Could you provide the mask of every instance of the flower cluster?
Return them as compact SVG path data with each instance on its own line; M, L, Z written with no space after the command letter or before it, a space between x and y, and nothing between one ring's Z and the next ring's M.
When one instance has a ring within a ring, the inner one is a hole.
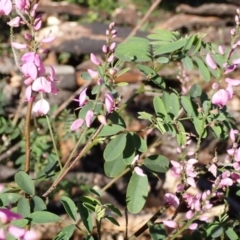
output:
M33 240L38 238L37 234L36 232L32 230L28 230L22 229L18 227L12 225L8 225L11 221L19 219L22 219L22 216L9 210L10 209L0 208L0 224L3 226L5 226L5 228L0 228L0 239L5 240L3 239L7 239L7 236L5 235L9 234L15 238L25 240Z
M40 54L44 53L45 49L41 48L43 43L51 43L56 38L52 36L47 36L39 41L39 42L35 39L37 31L41 28L42 24L41 14L36 14L36 12L38 5L37 3L34 4L28 0L15 0L14 3L15 9L17 13L17 16L9 21L8 24L11 28L15 28L21 25L27 25L29 29L29 33L24 33L25 43L14 42L12 41L11 43L17 64L19 68L23 75L24 81L26 88L25 93L25 97L26 101L34 101L38 93L48 93L56 94L57 90L55 84L55 73L54 69L50 65L48 74L46 68L43 63ZM44 99L42 94L41 95L41 99L37 101L33 107L33 111L38 115L43 115L47 114L50 108L49 103ZM11 13L13 4L10 0L6 0L1 2L0 9L2 15L8 15ZM22 56L19 64L16 54L15 50L20 50L25 52Z
M114 28L115 24L114 23L110 23L109 27L106 32L107 37L106 40L106 44L103 45L102 50L105 55L106 61L102 63L97 56L92 53L90 54L90 58L93 64L99 67L104 67L102 68L109 71L104 73L112 79L117 72L116 70L110 67L114 59L114 51L117 44L112 40L117 36L117 32ZM72 123L70 127L70 131L75 131L79 129L85 123L87 127L90 127L94 119L94 115L95 115L93 110L88 110L85 116L85 119L79 118ZM109 92L105 94L104 106L107 114L112 113L116 108L115 101L114 97L112 93ZM87 69L88 73L92 79L96 81L99 86L105 83L106 79L102 79L98 71L97 70ZM84 88L80 94L78 99L74 99L79 103L79 107L83 107L87 104L89 100L87 94L87 88ZM102 124L106 125L107 123L105 115L97 115L98 119Z
M233 87L236 86L240 85L240 80L236 79L226 78L225 80L227 84L227 85L226 89L220 89L216 91L212 98L212 103L216 105L220 108L221 108L227 104L233 97ZM238 42L232 44L230 52L226 54L227 60L221 67L224 69L224 74L226 75L234 71L240 63L240 58L231 60L231 57L236 49L240 44L240 41L236 41ZM239 14L240 12L238 8L236 17L235 15L236 29L235 28L231 30L231 34L234 43L234 41L236 34L236 32L239 32ZM216 70L218 67L214 60L209 53L206 56L206 62L211 69ZM224 56L225 52L222 46L219 46L218 50L219 54ZM217 90L219 86L218 84L214 83L212 87L215 90Z

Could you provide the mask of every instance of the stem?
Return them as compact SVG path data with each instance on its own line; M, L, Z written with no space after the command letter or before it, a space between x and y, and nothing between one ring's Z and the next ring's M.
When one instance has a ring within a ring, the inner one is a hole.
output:
M137 230L128 240L132 240L135 239L140 236L143 232L147 230L149 225L153 225L153 224L166 210L170 205L168 203L166 204L165 205L160 207L154 215L148 220L147 221L144 225Z
M56 144L53 133L52 128L49 117L48 116L47 114L46 117L47 122L51 137L53 144L53 145L57 158L60 168L61 169L63 168L61 162L58 152Z
M25 138L26 146L25 163L25 171L28 175L29 174L30 168L30 154L31 150L30 145L30 126L31 114L33 103L31 100L29 103L28 101L27 109L25 125Z
M96 220L97 232L98 236L98 240L101 240L101 219L100 221Z

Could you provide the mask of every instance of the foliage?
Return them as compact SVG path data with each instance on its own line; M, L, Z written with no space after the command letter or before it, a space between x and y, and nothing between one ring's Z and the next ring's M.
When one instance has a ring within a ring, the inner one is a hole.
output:
M23 94L28 103L25 121L17 120L25 127L24 131L6 116L0 118L0 133L11 142L18 138L21 153L14 163L20 168L14 177L14 185L0 187L0 214L2 239L9 238L32 239L36 236L34 230L34 225L63 221L61 217L50 211L46 205L47 199L54 190L59 192L61 203L70 220L53 239L70 239L76 229L80 230L85 239L93 239L95 228L99 239L101 239L102 222L107 220L119 227L117 218L122 216L123 212L111 203L103 203L103 193L120 178L129 173L126 194L126 213L137 214L143 209L149 194L149 184L151 177L158 177L159 173L164 174L170 171L174 178L180 180L174 192L164 194L164 202L156 214L129 239L137 237L148 228L152 239L176 239L180 237L193 240L197 235L204 239L236 239L239 233L237 221L226 211L232 185L239 189L240 173L240 163L239 133L234 119L227 110L227 103L232 100L235 86L240 85L240 80L226 77L227 88L218 89L223 77L233 71L240 62L240 58L236 58L233 53L239 45L239 9L235 18L236 28L231 31L232 43L229 52L214 44L204 42L202 33L182 36L177 32L171 32L164 30L157 30L146 38L133 37L116 46L115 40L117 33L114 23L109 24L106 34L106 42L102 48L104 57L102 62L92 53L90 58L95 67L82 75L87 81L96 82L90 93L89 88L83 88L76 101L79 107L73 114L68 110L64 110L58 118L52 117L54 108L49 104L46 94L57 94L55 83L56 82L54 68L48 74L40 57L41 43L50 43L55 39L49 36L38 42L34 37L41 26L39 16L34 14L34 7L16 0L16 9L18 16L9 23L11 30L21 24L20 19L27 21L25 17L31 18L27 24L30 36L26 36L26 45L11 41L14 56L19 49L25 49L25 53L20 57L21 64L15 59L23 75L25 87ZM76 163L84 157L96 145L103 147L104 173L111 179L109 183L100 189L93 188L83 180L80 186L64 178ZM138 95L145 94L147 83L152 83L158 91L152 100L153 111L138 112L138 118L148 123L147 127L139 131L129 131L127 119L122 112ZM232 146L226 153L231 164L227 167L218 163L218 150L216 149L215 158L205 166L199 164L199 153L202 141L211 134L221 140L229 139ZM119 69L123 62L131 62L146 77L140 87L124 104L121 100L121 88L128 83L118 83L116 78L128 72L131 68ZM163 154L152 153L152 149L159 145L163 135L167 135L176 140L178 146L175 151L179 153L178 159L170 160ZM168 87L167 83L159 74L159 69L167 65L177 64L182 66L178 76L182 88L178 90ZM211 93L207 94L198 83L190 85L186 72L197 68L200 78L204 81L215 79ZM196 194L187 192L189 188L196 188L198 182L203 174L210 174L212 178L207 179L212 188ZM67 159L60 155L59 142L61 138L72 141L75 147L67 155ZM224 200L224 210L215 220L211 220L207 215L215 202ZM170 220L163 220L159 223L155 223L157 216L162 216L171 205L175 210ZM71 198L71 184L84 189L81 197ZM8 16L12 10L12 2L8 0L5 6L0 6L3 15ZM182 206L188 209L184 219L177 222L176 218ZM155 139L152 144L149 140L152 131L158 131L159 138ZM189 152L192 141L196 141L194 152ZM58 123L62 132L60 136L56 136ZM189 123L193 130L188 130L185 121ZM173 228L168 237L167 227ZM48 180L52 180L52 185L47 187ZM47 188L39 191L39 186ZM94 0L87 4L96 4ZM109 3L105 1L97 4L104 4ZM35 119L31 122L32 114ZM105 88L105 95L101 95ZM186 234L188 228L190 233Z

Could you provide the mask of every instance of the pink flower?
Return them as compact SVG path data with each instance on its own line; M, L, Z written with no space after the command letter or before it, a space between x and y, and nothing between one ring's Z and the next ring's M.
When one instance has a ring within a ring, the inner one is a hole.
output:
M175 195L170 193L166 193L164 196L164 200L171 205L176 208L178 207L180 203L178 197Z
M216 90L217 89L219 88L219 84L217 83L213 83L212 85L212 89Z
M191 186L195 188L196 188L196 183L194 179L195 178L190 177L189 176L186 180L187 183Z
M238 86L240 84L240 80L236 79L226 78L225 81L232 86Z
M110 46L109 45L109 50L113 51L116 47L116 42L112 42Z
M6 23L8 24L8 25L12 27L19 27L20 26L20 22L21 18L18 16L14 18L10 21Z
M142 176L146 176L146 173L145 175L143 171L140 167L136 166L135 168L134 166L134 170L137 175Z
M21 219L22 217L22 216L9 210L10 209L0 208L0 222L3 224L5 224L14 220Z
M37 31L41 28L42 24L42 20L41 19L42 15L41 14L37 16L34 21L34 30Z
M46 37L41 40L42 43L52 43L55 39L57 37L53 36L49 36L51 37Z
M227 103L230 99L230 95L229 91L222 89L218 90L213 96L212 99L212 103L216 105L220 108L221 108L227 104Z
M72 131L75 131L81 127L84 123L84 120L82 119L78 119L74 121L70 127L71 132Z
M5 15L7 16L11 13L12 9L12 4L11 0L0 0L0 15Z
M28 102L32 100L33 100L32 97L32 86L29 85L29 87L28 85L25 91L25 97Z
M8 231L11 235L18 239L25 240L33 240L38 239L37 233L32 230L26 231L28 230L23 229L13 226L9 226Z
M27 6L28 5L26 0L15 0L16 8L20 10L25 10L25 9Z
M237 65L231 65L227 67L224 73L224 74L228 74L232 72L236 69Z
M178 226L176 222L171 220L163 220L162 223L166 226L172 228L177 228Z
M106 126L107 125L107 121L105 116L103 115L98 115L98 121L102 124Z
M35 64L31 62L28 62L24 64L23 65L21 68L22 72L24 73L25 77L31 77L31 79L35 80L37 78L38 72L37 68Z
M108 57L107 62L111 63L109 62L112 62L114 59L114 54L112 54Z
M170 161L172 165L171 172L172 170L172 175L175 177L180 177L182 173L182 168L183 170L182 164L176 161L170 160L172 161Z
M87 88L86 88L80 93L79 98L80 99L73 99L78 102L79 102L79 106L81 107L86 103L87 99L87 93L86 95Z
M91 60L95 65L99 65L97 66L101 65L101 63L96 56L92 53L91 52L90 57Z
M206 62L208 66L215 70L216 68L217 70L217 65L216 64L210 55L211 54L207 54L206 57Z
M51 87L51 82L49 81L44 77L40 77L38 78L33 82L32 86L32 90L37 91L35 92L40 92L51 93L52 88Z
M22 44L15 42L11 42L11 46L17 49L23 49L27 48L27 45L26 44Z
M98 78L98 72L90 69L87 69L88 73L92 79L94 79Z
M218 48L220 54L223 55L224 55L224 50L222 46L220 44Z
M113 111L114 107L115 103L114 105L114 99L112 95L113 94L108 93L106 94L105 95L105 106L108 113L111 113Z
M102 48L103 53L107 53L108 51L108 49L106 45L103 45Z
M32 111L36 113L38 115L46 115L50 109L49 103L44 99L41 99L37 101L34 105Z
M217 167L214 163L212 164L211 165L208 170L208 171L212 173L215 178L217 175Z
M88 110L85 117L85 120L87 127L90 127L92 123L94 115L94 112L92 110Z
M235 129L236 130L232 129L231 129L229 134L230 138L234 144L235 140L236 142L236 136L239 132L239 131Z
M186 214L186 218L189 219L190 219L194 216L194 212L191 210L189 210Z
M197 229L198 225L197 223L193 223L188 227L190 230L194 230Z

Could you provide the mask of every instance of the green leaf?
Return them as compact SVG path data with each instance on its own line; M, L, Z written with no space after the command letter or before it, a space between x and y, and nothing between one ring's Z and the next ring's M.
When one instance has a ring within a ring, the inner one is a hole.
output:
M17 213L19 213L24 218L26 217L31 213L30 208L29 202L25 197L21 197L18 202L17 207Z
M201 59L195 56L193 58L194 62L195 61L198 66L200 72L203 78L207 81L211 80L210 79L210 74L208 69L204 63Z
M196 116L195 111L193 107L193 103L189 96L181 96L181 103L185 111L189 117L194 117Z
M154 54L155 56L164 54L168 53L172 53L177 50L181 49L186 43L186 39L180 39L176 41L175 42L166 44L159 47L154 50Z
M2 201L2 205L3 207L7 206L8 208L8 206L13 204L16 203L21 196L22 195L20 195L16 193L4 193L0 194L0 205Z
M96 95L99 91L101 87L100 85L96 85L92 88L91 93L92 95Z
M134 145L137 150L141 152L146 152L148 148L146 141L143 139L138 135L134 133L132 134L133 138Z
M125 148L127 139L126 138L127 134L119 134L113 139L109 142L104 151L103 156L106 162L107 161L112 161L121 155Z
M165 125L164 124L162 120L163 119L157 118L156 119L156 124L154 125L162 134L166 133Z
M225 232L229 239L232 240L238 240L239 238L235 231L232 229L234 228L228 227L226 231Z
M150 225L149 230L152 240L165 240L167 235L166 232L165 228L164 228L163 224L155 224L151 226Z
M149 67L145 65L139 64L136 65L136 66L147 78L147 80L151 80L152 81L156 84L159 85L163 84L163 88L164 86L165 88L164 83L162 79L156 71Z
M196 54L198 51L199 53L200 48L201 50L202 42L202 41L199 37L194 45L192 52L191 56L192 54L192 56Z
M144 176L140 176L134 172L133 173L127 188L126 200L127 202L127 207L128 211L134 214L135 213L137 213L141 211L146 201L148 194L148 179L146 175Z
M19 219L11 221L11 225L13 225L20 228L24 228L29 222L29 220L27 219Z
M124 128L126 128L126 125L124 120L115 110L109 117L109 119L112 123L113 124L119 125L123 127Z
M88 210L88 209L83 206L83 203L79 202L77 204L78 210L79 212L84 225L88 232L91 233L93 228L93 225L91 213Z
M155 96L153 100L153 104L156 115L159 117L165 118L167 115L167 113L164 105L162 99L157 96Z
M150 156L149 156L145 159L143 164L148 168L153 171L158 172L164 173L168 171L169 167L169 159L162 155L152 155Z
M187 70L192 70L193 68L193 64L192 59L188 56L184 56L186 57L182 58L182 60L181 60L184 66Z
M203 130L204 130L204 132L202 136L202 138L205 138L207 136L207 132L206 129L203 129L205 126L204 119L200 119L196 117L193 118L193 123L196 131L198 134L199 135L201 134Z
M222 127L218 125L212 126L210 125L211 128L216 138L220 140L222 137L223 139L222 132Z
M127 41L123 43L118 44L118 45L115 51L115 56L119 59L125 61L142 62L146 62L151 61L150 49L150 45L148 40L144 38L136 37L132 37L128 39L127 40ZM141 51L138 50L141 49Z
M146 112L138 112L139 116L138 117L139 119L143 119L151 121L153 116L153 115L150 114Z
M21 172L16 173L14 178L16 183L17 183L17 184L22 190L28 194L33 195L34 195L35 191L34 183L28 174L23 171L19 171Z
M75 225L74 224L70 224L72 225L69 225L65 227L62 229L61 230L57 235L57 236L54 237L54 240L67 240L71 239L71 238L73 234L75 229Z
M47 209L46 206L45 202L39 197L38 196L34 196L31 200L30 204L31 208L33 211L33 212L38 211L46 210Z
M112 204L108 203L107 204L103 205L107 207L113 212L117 215L121 217L122 215L119 209Z
M128 68L125 68L118 72L116 76L118 78L119 77L130 70L132 69L130 67L126 67Z
M129 132L126 137L126 144L123 152L122 155L123 162L127 165L130 165L132 162L135 156L135 148L133 139L131 134Z
M104 171L107 176L111 178L117 177L119 175L126 169L126 166L122 159L122 155L121 154L118 158L113 161L108 162L106 161L105 160L104 167Z
M81 78L85 80L91 80L92 79L88 72L84 72L81 74Z
M175 93L171 93L170 95L170 99L172 107L173 113L175 116L178 116L180 109L179 99L177 95Z
M200 85L196 84L193 84L190 90L190 96L193 98L197 98L201 96L202 92L202 87L201 89Z
M156 62L164 64L169 62L169 58L165 57L160 57L156 59Z
M188 39L185 45L183 50L185 51L189 51L191 49L194 42L196 38L196 35L191 35Z
M73 200L66 196L62 196L60 199L60 201L61 201L63 205L65 210L70 217L75 221L76 221L77 213L76 207L74 202L73 201Z
M211 237L215 239L216 238L220 237L222 235L223 231L224 230L222 226L218 225L215 225L211 232Z
M117 226L120 226L118 222L117 223L116 219L109 215L106 215L104 218L108 220L112 223Z
M39 223L39 224L55 222L61 221L61 218L57 215L47 211L37 211L32 213L27 217L29 218L35 223Z
M176 39L175 35L168 31L163 29L158 29L154 30L155 33L154 34L150 34L146 37L152 40L160 40L164 41L169 42L176 40Z
M181 122L179 120L176 124L177 128L177 141L180 146L185 145L187 141L186 137L186 133L184 128Z
M111 125L107 125L103 127L98 136L100 137L111 136L116 134L120 132L121 131L125 130L125 128L119 125L113 124Z

